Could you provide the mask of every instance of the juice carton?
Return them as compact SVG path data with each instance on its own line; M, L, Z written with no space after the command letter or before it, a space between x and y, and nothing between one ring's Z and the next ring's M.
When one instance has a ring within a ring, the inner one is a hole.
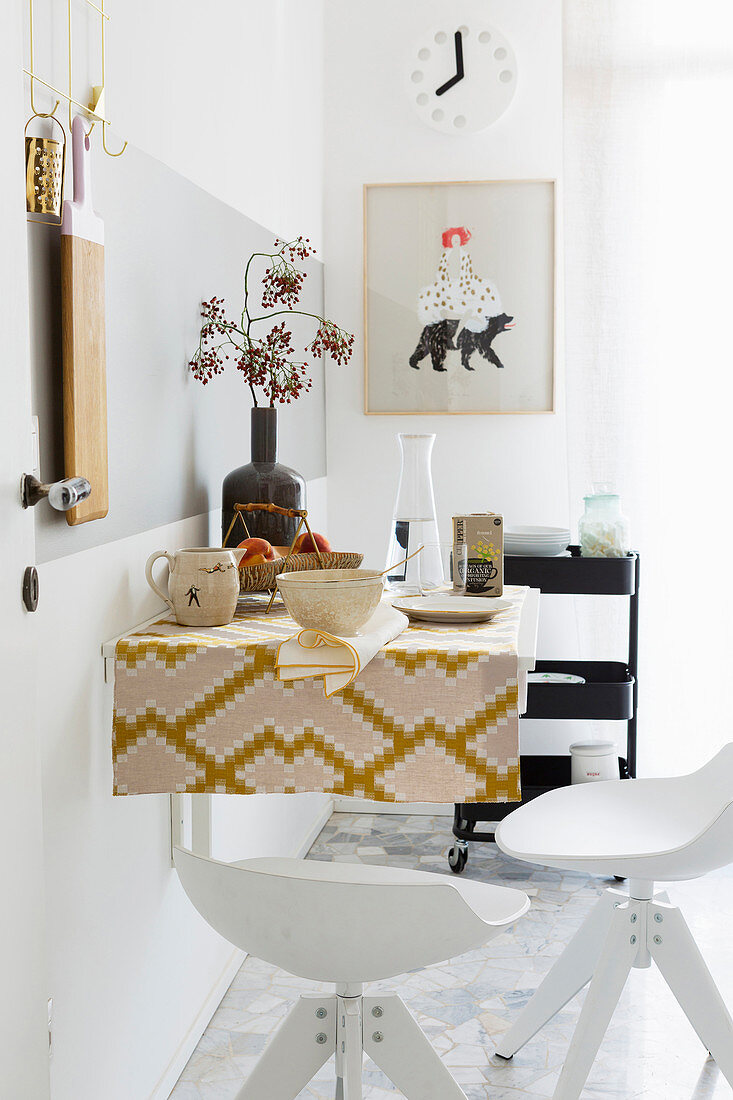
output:
M497 597L503 594L503 516L493 513L478 513L453 517L453 536L454 546L467 545L467 563L466 594Z

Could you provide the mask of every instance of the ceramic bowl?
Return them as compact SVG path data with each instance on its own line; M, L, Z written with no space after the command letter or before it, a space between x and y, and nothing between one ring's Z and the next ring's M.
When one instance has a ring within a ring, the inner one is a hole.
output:
M277 578L277 585L289 614L300 626L343 636L356 636L378 606L383 592L383 578L378 572L362 569L331 569L281 573Z

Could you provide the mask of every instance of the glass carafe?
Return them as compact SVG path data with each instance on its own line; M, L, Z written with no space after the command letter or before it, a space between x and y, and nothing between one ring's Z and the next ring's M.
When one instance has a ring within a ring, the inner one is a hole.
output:
M397 437L401 451L401 467L399 484L395 503L386 563L388 589L403 595L420 594L420 576L433 578L436 586L443 582L442 564L438 547L439 538L431 470L431 455L436 435L399 433ZM401 565L397 564L421 546L425 546L421 568L416 557Z
M593 487L593 492L584 498L585 504L585 511L579 522L579 539L582 557L621 557L626 555L630 548L630 540L628 519L621 513L620 498L608 483L595 483Z

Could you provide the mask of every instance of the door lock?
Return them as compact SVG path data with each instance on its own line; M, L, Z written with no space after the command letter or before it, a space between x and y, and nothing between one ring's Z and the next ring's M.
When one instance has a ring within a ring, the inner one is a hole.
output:
M22 594L23 602L26 608L30 612L35 612L38 606L39 590L39 580L37 570L35 566L28 566L24 572Z

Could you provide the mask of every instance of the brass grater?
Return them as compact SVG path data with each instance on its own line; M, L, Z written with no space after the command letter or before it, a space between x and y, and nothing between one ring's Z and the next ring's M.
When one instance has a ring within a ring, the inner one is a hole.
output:
M66 137L62 124L52 115L41 115L33 114L25 126L26 198L27 213L49 215L60 224L63 198ZM62 140L27 135L28 125L37 117L48 117L61 128Z

